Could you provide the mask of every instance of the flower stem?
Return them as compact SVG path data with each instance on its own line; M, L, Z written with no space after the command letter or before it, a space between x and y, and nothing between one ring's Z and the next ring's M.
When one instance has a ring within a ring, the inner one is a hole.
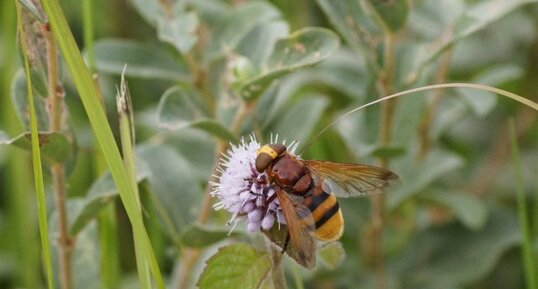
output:
M384 209L385 197L381 194L372 197L372 210L370 227L371 231L368 236L370 239L368 243L373 247L369 248L373 251L371 254L376 277L377 289L385 289L385 274L383 250L383 241ZM394 36L390 31L386 31L384 50L384 68L380 76L378 88L380 95L386 95L392 92L393 88L394 68L395 61L394 42ZM393 101L382 102L381 109L380 144L382 147L389 144L391 136L394 112L396 103ZM388 160L382 158L379 165L385 169L388 165Z
M267 250L271 258L272 263L271 272L271 277L274 289L285 289L287 288L283 273L281 269L282 252L276 248L268 238L265 238L266 242Z
M72 289L72 269L71 258L73 246L73 240L69 235L66 202L65 171L62 163L58 163L52 164L51 172L54 188L54 196L55 206L58 213L59 226L58 249L60 284L62 289ZM48 89L48 99L49 129L53 132L62 132L62 99L63 95L58 78L58 64L57 62L58 56L54 35L51 33L49 24L45 24L43 31L46 40L47 50Z
M430 135L430 126L433 120L438 107L441 101L442 91L436 90L437 91L432 91L432 95L428 105L427 109L423 117L419 126L419 147L418 158L422 159L425 157L431 146ZM452 50L448 50L440 59L440 66L437 72L436 79L436 83L441 83L445 81L448 75L449 67L451 62L452 56Z

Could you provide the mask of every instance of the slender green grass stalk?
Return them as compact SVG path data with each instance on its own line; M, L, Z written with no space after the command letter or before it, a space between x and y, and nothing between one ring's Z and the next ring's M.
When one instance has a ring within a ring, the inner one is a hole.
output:
M9 233L3 237L12 239L11 245L17 255L17 286L27 288L37 288L41 286L39 247L38 235L35 229L35 215L27 213L34 211L35 198L32 192L32 188L28 180L28 172L30 161L27 153L12 147L7 147L8 161L6 165L6 176L9 181L2 184L5 192L10 192L7 197L7 203L9 223ZM0 28L4 43L0 43L0 57L3 61L2 72L0 76L0 95L6 96L0 98L0 122L9 135L17 135L24 129L14 112L10 94L10 83L16 69L16 58L12 56L17 54L16 48L17 15L14 1L2 1L0 5ZM25 242L20 242L16 240L25 240Z
M119 271L118 241L117 232L117 224L115 203L113 202L99 213L98 218L99 233L100 263L100 271L103 288L110 289L117 288L120 280ZM92 0L82 0L83 32L84 45L87 57L88 69L94 73L95 65L95 54L93 48L94 36ZM106 164L102 156L102 153L97 146L93 155L94 172L97 177L106 171ZM103 103L102 99L99 97L100 102Z
M523 181L521 169L520 157L517 139L517 135L515 131L515 127L513 119L509 119L510 136L512 151L512 157L515 174L515 182L517 194L517 199L518 215L520 226L522 233L523 246L522 250L523 258L523 262L526 284L528 289L538 289L537 276L536 274L535 261L533 257L531 236L525 199L525 195L523 187Z
M136 180L136 168L134 148L135 140L133 113L130 95L124 76L125 68L121 76L121 82L119 90L117 94L117 105L119 120L119 125L122 153L124 164L130 181L133 185L135 189L135 197L138 208L138 212L141 218L142 216L141 205L139 192ZM144 289L151 289L151 282L148 262L146 258L142 253L139 240L135 239L134 241L136 260L137 260L138 276L141 288Z
M98 216L99 239L100 257L101 257L100 264L100 270L103 288L108 289L113 289L118 288L119 280L119 261L118 254L119 246L118 248L117 228L115 204L111 202Z
M84 45L86 52L88 62L89 70L93 72L95 68L95 55L93 50L94 34L93 19L93 15L92 2L95 0L83 0L82 3L83 29L83 33Z
M140 214L135 195L136 189L131 181L120 155L118 147L114 140L112 132L98 98L96 97L99 93L95 84L92 80L90 73L85 65L58 1L52 0L42 0L43 5L65 60L67 66L70 72L89 119L90 123L116 185L121 199L133 228L135 238L139 244L138 248L146 257L158 288L164 288L164 282Z
M409 94L412 94L418 92L437 89L452 88L466 88L486 91L504 96L510 99L514 100L535 110L538 111L538 103L536 103L531 100L507 91L486 85L466 83L447 83L443 84L439 84L420 87L403 91L386 96L357 107L345 113L332 122L321 130L307 143L301 148L301 154L320 136L328 129L349 115L372 105Z
M52 289L54 288L52 267L48 231L48 225L46 207L45 191L44 186L38 133L37 120L32 89L31 77L28 58L27 55L26 38L26 34L22 20L21 8L19 3L17 1L17 10L18 26L20 34L20 41L23 54L26 77L26 81L28 97L28 102L30 109L31 141L32 145L32 154L35 188L38 204L39 227L41 240L44 267L48 288Z

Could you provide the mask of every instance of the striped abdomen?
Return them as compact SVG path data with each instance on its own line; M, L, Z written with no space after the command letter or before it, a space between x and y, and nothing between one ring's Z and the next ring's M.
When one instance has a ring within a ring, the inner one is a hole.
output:
M343 233L344 225L343 217L338 203L334 194L325 192L321 189L321 185L312 189L312 193L307 197L305 198L304 203L312 213L316 228L315 233L316 238L325 241L333 241L339 239Z

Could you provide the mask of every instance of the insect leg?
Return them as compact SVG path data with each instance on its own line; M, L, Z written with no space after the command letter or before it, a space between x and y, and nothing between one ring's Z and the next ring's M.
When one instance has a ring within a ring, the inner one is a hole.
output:
M280 253L284 254L284 251L285 253L290 240L290 235L288 231L286 234L286 238L284 244L282 248L282 252Z

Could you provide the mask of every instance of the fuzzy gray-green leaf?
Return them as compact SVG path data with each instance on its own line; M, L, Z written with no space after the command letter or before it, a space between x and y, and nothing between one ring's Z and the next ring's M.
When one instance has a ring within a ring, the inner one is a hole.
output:
M158 31L158 36L160 40L171 44L179 51L183 53L188 52L196 43L197 39L196 30L198 26L198 20L197 15L191 12L186 12L184 13L178 14L173 17L165 17L159 20Z
M92 220L110 203L116 198L118 197L118 192L115 184L109 172L107 172L94 182L83 200L81 209L76 211L76 215L72 217L72 222L69 230L71 235L75 236ZM140 159L137 164L137 170L136 181L139 182L147 178L150 174L148 165Z
M187 78L185 68L181 62L167 51L159 47L147 45L139 42L115 39L99 40L95 43L94 48L97 70L101 72L110 73L120 75L123 70L125 65L127 65L125 73L126 76L143 78L173 80L183 80Z
M327 244L318 250L319 257L323 264L329 269L334 270L342 263L346 255L342 245L343 244L337 241Z
M271 267L271 261L267 254L259 252L249 245L241 243L237 243L224 247L220 248L218 252L209 259L205 268L200 276L197 284L200 289L256 289L268 273Z
M223 17L216 26L216 30L206 53L208 62L225 55L234 50L246 35L259 24L277 21L281 18L280 12L273 6L265 2L257 1L252 2L248 2L231 11L231 12Z
M402 185L392 193L387 195L388 197L388 207L393 210L405 200L417 194L433 182L452 171L463 166L464 162L460 156L445 151L441 151L432 151L421 163L417 164L412 162L405 165L406 168L401 170L395 169L401 178Z
M465 10L465 14L461 15L451 29L452 30L451 37L443 39L431 48L424 52L417 63L420 63L417 67L419 72L423 69L425 65L436 59L441 53L453 45L462 40L485 28L494 22L499 20L515 10L525 5L538 2L537 0L504 0L500 1L480 1Z
M298 69L310 66L319 63L331 55L339 47L339 40L336 34L327 29L317 28L305 28L294 33L287 38L281 39L276 42L272 53L264 70L261 74L247 81L241 85L240 92L241 96L248 100L252 100L257 99L274 80Z
M468 193L446 192L434 194L431 199L450 209L455 216L468 228L474 230L479 230L483 228L487 221L488 211L484 202L476 197Z
M376 12L383 22L384 26L391 30L393 32L398 31L404 25L408 15L409 11L407 0L368 0Z
M234 142L238 139L224 126L216 120L209 118L201 110L199 104L195 102L198 95L192 93L192 91L186 90L178 86L174 86L166 91L161 98L157 112L157 123L160 127L173 131L183 129L189 127L197 128L221 139Z
M372 18L368 16L368 12L364 8L360 1L352 0L342 0L338 1L324 0L317 0L318 4L326 15L331 23L349 44L356 47L366 44L367 39L372 35L376 35L381 33L381 30L378 24Z
M180 236L181 242L185 245L189 247L198 248L203 248L209 246L225 239L229 237L238 235L238 233L230 233L230 228L210 228L205 226L194 224L183 230Z
M53 132L39 132L39 144L42 156L49 161L64 162L68 160L73 151L72 146L65 136L59 133ZM29 131L11 139L4 134L0 136L0 145L11 145L26 150L31 150L31 136Z

